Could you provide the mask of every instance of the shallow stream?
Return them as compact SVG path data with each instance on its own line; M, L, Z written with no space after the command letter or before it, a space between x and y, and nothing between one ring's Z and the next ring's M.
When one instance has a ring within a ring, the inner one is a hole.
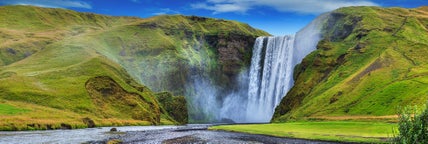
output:
M109 140L114 139L119 139L126 143L167 143L165 144L174 143L320 143L330 143L328 142L312 141L297 139L282 138L266 136L222 131L213 131L207 130L208 127L213 125L209 125L191 124L193 125L179 126L138 126L116 127L118 132L110 132L111 127L94 128L70 130L60 130L38 131L30 131L8 132L0 131L0 144L21 144L26 143L37 144L41 143L45 144L70 143L74 144L77 143L105 143Z

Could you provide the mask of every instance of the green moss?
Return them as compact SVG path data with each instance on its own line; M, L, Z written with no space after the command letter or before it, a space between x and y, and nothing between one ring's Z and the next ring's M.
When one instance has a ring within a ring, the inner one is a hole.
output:
M176 120L177 121L181 124L185 124L188 123L188 116L187 103L184 97L185 96L174 96L170 93L166 92L162 92L156 94L157 99L164 109L166 113L172 117L172 120Z

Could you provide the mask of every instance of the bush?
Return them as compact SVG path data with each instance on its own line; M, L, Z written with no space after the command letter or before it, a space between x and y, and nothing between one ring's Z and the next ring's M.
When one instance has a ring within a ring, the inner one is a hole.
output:
M428 142L428 103L423 111L421 113L416 106L414 107L407 107L402 110L399 115L399 132L398 136L395 137L395 142L397 143L410 144L415 144L424 143Z
M167 92L160 92L162 93L157 93L156 95L159 102L169 115L175 120L181 124L185 124L188 123L188 113L186 101L184 96L173 96L171 93Z

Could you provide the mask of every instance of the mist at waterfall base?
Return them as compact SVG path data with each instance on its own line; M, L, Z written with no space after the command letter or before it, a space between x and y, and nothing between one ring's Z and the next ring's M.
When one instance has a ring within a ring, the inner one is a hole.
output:
M225 89L215 84L208 76L201 73L192 75L191 82L187 84L186 92L189 102L188 106L190 111L197 111L197 115L189 115L190 122L200 123L201 121L211 123L215 122L236 123L265 123L270 121L276 107L294 84L293 77L294 67L301 62L304 57L316 49L316 46L321 37L321 31L322 23L327 15L322 15L294 35L261 37L257 38L254 45L250 67L242 71L236 79L237 86L227 90L229 93L223 93Z

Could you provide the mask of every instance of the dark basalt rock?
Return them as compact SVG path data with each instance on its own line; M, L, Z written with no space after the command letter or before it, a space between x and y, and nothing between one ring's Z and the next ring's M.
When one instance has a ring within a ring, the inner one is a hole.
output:
M11 48L6 48L6 51L13 55L16 55L17 52L13 49Z
M194 16L188 16L189 19L193 21L199 21L203 22L207 20L209 18L204 17Z
M332 41L336 41L341 40L347 37L353 32L355 28L362 19L362 17L360 17L352 15L347 15L343 13L338 12L334 12L330 14L330 17L327 22L325 28L326 31L328 36L326 37ZM367 35L367 32L362 32L358 37L361 39L364 35ZM342 25L337 25L339 23Z
M83 123L87 125L88 128L94 128L96 126L94 121L91 119L87 117L82 119Z
M69 130L72 129L72 126L68 124L62 123L60 125L61 129Z

